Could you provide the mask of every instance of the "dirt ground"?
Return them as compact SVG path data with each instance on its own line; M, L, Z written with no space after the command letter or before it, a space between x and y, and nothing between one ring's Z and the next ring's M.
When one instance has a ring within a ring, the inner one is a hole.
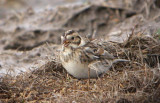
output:
M22 0L4 0L1 1L0 12L0 103L26 103L30 102L37 103L42 102L47 103L53 102L64 103L64 102L85 103L160 103L160 34L160 4L159 0L112 0L86 1L80 0L76 2L73 0L61 0L58 2L51 2L47 1L46 3L40 2L35 6L36 0L26 2ZM83 36L95 33L95 38L100 40L104 48L118 58L130 59L131 63L118 64L100 78L91 80L89 87L87 83L88 80L78 80L70 75L65 71L57 57L61 47L60 42L60 37L65 31L70 29L76 30ZM10 12L10 8L15 8L16 12ZM47 6L45 5L51 4L51 6Z

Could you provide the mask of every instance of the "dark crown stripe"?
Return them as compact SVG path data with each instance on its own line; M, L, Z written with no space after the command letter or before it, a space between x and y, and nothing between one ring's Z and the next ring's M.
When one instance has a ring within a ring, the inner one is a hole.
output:
M76 32L77 31L71 30L69 30L65 32L65 35L70 35Z

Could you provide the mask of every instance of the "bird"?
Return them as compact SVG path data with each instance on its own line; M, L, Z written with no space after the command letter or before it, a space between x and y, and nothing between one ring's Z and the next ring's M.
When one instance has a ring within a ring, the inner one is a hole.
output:
M60 60L63 66L69 74L78 79L97 78L101 75L106 72L111 68L114 63L123 61L127 61L129 60L121 59L117 59L111 54L105 50L102 46L95 42L95 40L90 40L89 38L83 37L76 31L74 30L67 30L61 37L61 43L62 47L60 53Z

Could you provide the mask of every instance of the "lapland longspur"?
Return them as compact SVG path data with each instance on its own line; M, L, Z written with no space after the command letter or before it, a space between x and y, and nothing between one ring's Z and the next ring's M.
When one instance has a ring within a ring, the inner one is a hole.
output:
M79 79L86 78L97 78L100 74L104 73L111 68L112 64L119 61L126 61L128 60L119 59L115 59L115 57L102 48L103 47L99 45L94 42L94 40L92 40L92 41L87 38L80 36L79 33L73 30L70 30L66 31L64 36L61 37L62 45L62 49L60 53L60 59L64 68L66 69L68 73L75 77Z

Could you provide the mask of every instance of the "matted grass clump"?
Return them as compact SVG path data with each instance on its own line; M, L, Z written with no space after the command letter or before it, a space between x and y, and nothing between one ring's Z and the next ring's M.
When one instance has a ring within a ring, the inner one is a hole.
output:
M107 42L101 43L109 52L115 52L112 54L118 58L123 58L131 60L129 63L119 63L116 65L109 71L101 77L97 79L90 79L90 84L88 87L87 79L81 80L76 79L66 73L61 64L54 61L50 61L38 69L30 73L25 73L20 75L15 78L8 76L1 78L0 85L0 98L2 102L14 103L21 102L21 103L26 102L37 102L35 103L44 102L58 102L62 103L67 102L78 102L87 103L85 102L94 103L108 103L106 102L115 103L113 102L120 103L160 103L160 69L159 65L160 55L160 39L153 37L147 37L140 33L132 34L126 42L122 44L115 43L111 43L107 48L106 43Z

